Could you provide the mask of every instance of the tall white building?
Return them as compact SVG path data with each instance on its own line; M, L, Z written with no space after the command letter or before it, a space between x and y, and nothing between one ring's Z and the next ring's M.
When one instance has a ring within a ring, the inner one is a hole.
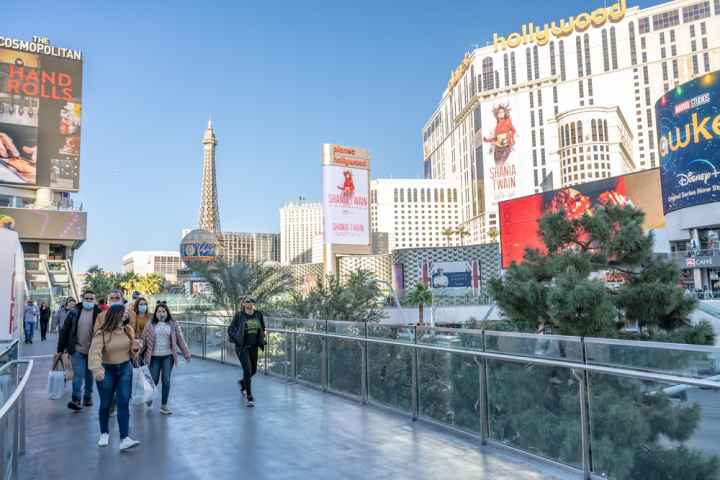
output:
M280 262L280 234L224 232L222 234L223 254L226 261L231 264L242 262Z
M460 241L456 234L449 238L443 235L443 229L449 228L454 229L461 223L461 218L458 183L451 180L406 179L377 179L370 182L370 220L372 232L383 232L388 234L389 251L399 248L425 247L451 245L458 245Z
M181 260L179 252L173 251L133 251L122 257L123 268L123 272L128 273L134 273L138 275L143 275L155 273L165 278L166 281L173 282L177 281L177 270L185 267Z
M302 199L296 202L287 202L280 210L280 241L281 263L286 264L311 263L312 259L313 238L323 233L323 223L322 204L309 202Z
M659 166L653 105L665 92L684 82L720 68L720 0L678 0L643 9L628 6L624 0L604 8L599 1L594 10L583 12L568 11L563 19L519 26L516 32L495 32L491 44L468 53L452 75L437 107L422 130L425 178L456 180L459 184L462 222L472 234L472 241L486 241L490 229L499 227L497 203L503 200L578 183Z

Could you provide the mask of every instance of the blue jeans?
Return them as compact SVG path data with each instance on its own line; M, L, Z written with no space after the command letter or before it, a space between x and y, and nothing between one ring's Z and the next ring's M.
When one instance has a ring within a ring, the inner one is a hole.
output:
M132 364L129 361L124 363L115 365L109 364L102 364L105 371L105 376L103 380L96 382L100 396L99 420L101 433L109 433L109 418L111 405L114 397L117 403L117 418L121 441L128 436L129 424L129 403L131 395L133 372Z
M35 322L25 321L24 324L25 341L27 342L32 340L34 334Z
M78 403L81 399L81 390L84 382L84 393L83 398L87 400L92 398L93 386L93 376L91 371L87 368L88 360L88 355L75 351L72 356L73 377L72 386L72 400Z
M169 395L171 380L171 373L174 363L173 355L168 355L166 356L153 356L149 367L151 374L156 385L159 385L161 370L162 372L162 405L167 405Z

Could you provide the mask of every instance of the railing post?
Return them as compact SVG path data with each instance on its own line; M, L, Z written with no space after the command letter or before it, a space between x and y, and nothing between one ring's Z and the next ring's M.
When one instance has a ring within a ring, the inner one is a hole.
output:
M418 349L414 347L409 347L412 349L411 356L411 398L412 418L415 422L419 417L419 386L418 382L419 374L418 370L419 366L419 358ZM415 325L413 339L415 344L417 344L417 327Z
M581 434L582 461L584 477L587 480L591 480L592 464L589 428L589 405L588 374L586 370L581 371L573 370L571 371L578 381L579 385L579 393L581 421L580 429ZM581 346L583 362L586 365L586 351L584 338L581 338Z
M360 339L361 353L361 401L363 404L367 404L369 395L368 388L368 342ZM367 323L364 326L364 338L367 339Z
M20 445L21 441L19 437L24 436L24 426L19 425L25 420L21 418L21 414L19 406L17 404L14 408L14 433L12 443L13 443L12 452L12 474L11 479L17 480L18 476L18 458L20 454ZM24 392L21 397L24 398Z
M481 358L479 362L477 357L474 357L479 367L479 409L481 432L481 444L486 446L489 435L489 417L487 384L487 362L486 358ZM485 333L483 330L482 335L482 350L485 351Z
M326 392L328 389L328 372L329 368L328 341L327 336L323 335L321 338L321 370L320 368L322 392ZM324 333L327 333L327 321L324 321L325 326Z
M220 361L221 363L225 363L225 349L227 337L227 327L223 327L222 332L223 330L223 333L221 343L221 356Z
M290 350L291 374L287 380L293 379L294 381L297 377L296 349L297 339L296 341L297 332L293 331L290 335L290 341L291 345Z
M269 361L269 353L271 346L271 342L270 338L271 338L268 332L265 332L265 339L266 337L265 345L263 350L264 364L264 375L269 375L269 367L268 369Z
M19 400L19 409L18 413L20 426L19 424L18 434L19 436L18 443L18 454L22 455L25 453L26 445L26 394L24 389ZM21 376L15 384L19 384ZM16 371L19 377L19 367Z
M207 350L206 352L207 346L207 324L206 322L203 326L203 338L202 355L203 359L207 359ZM206 321L207 323L207 319L206 317Z

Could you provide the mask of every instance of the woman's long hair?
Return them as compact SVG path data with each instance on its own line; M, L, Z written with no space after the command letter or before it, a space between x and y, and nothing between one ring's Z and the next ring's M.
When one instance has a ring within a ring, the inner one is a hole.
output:
M113 305L107 310L104 323L99 329L103 332L112 332L122 325L124 319L125 309L123 305Z
M149 310L149 304L147 300L143 297L139 297L133 302L133 306L132 308L135 314L139 315L139 307L140 301L145 301L145 302Z
M157 316L158 309L162 308L166 311L167 315L167 317L165 321L166 323L170 323L173 319L170 311L167 305L165 304L158 304L155 308L151 322L152 324L156 325L159 321L158 317Z

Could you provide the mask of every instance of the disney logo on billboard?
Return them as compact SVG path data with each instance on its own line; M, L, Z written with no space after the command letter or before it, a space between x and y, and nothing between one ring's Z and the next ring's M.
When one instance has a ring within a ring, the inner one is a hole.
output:
M710 161L702 159L691 161L690 164L699 163L708 166L713 170L702 172L694 172L691 170L684 173L677 173L676 176L678 180L678 185L682 186L686 186L697 183L701 183L707 185L708 181L719 176L720 176L720 173Z

